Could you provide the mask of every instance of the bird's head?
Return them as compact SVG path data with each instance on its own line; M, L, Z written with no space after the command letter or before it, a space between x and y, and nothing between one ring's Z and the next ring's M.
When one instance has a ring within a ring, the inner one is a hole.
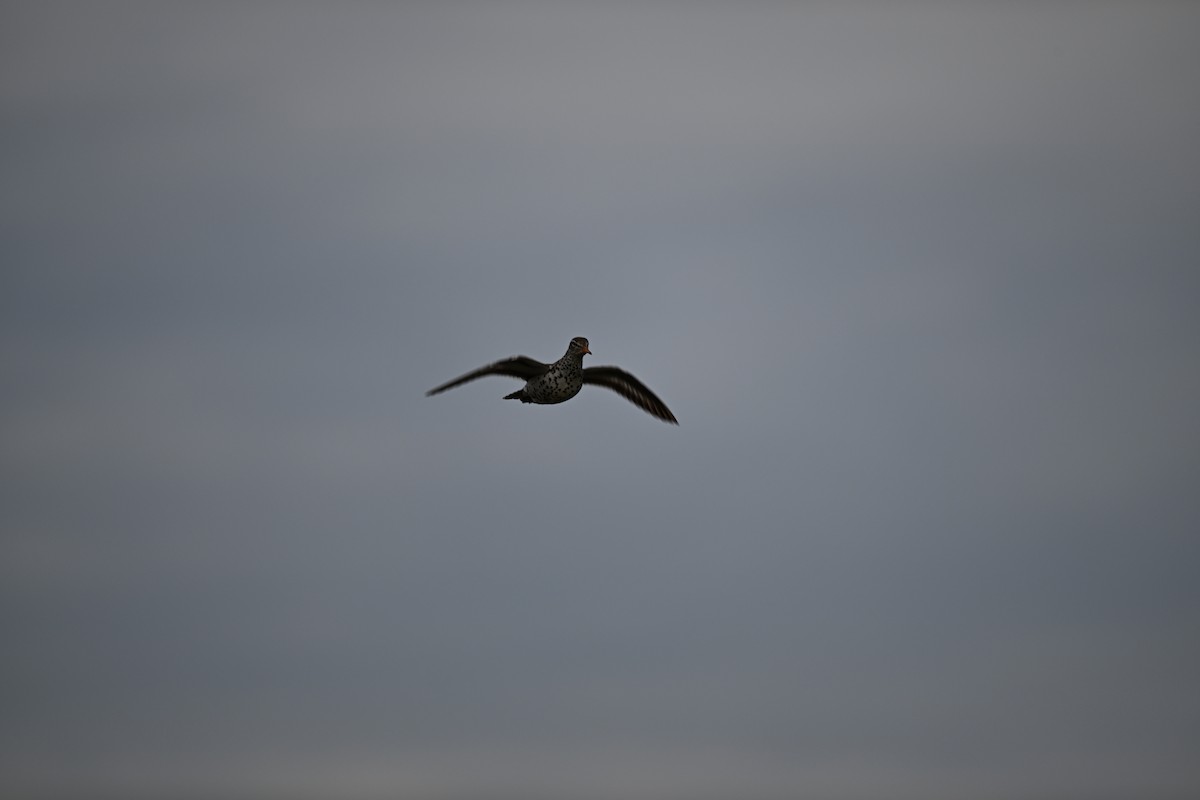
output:
M583 337L576 337L571 340L568 349L568 353L575 354L580 356L591 353L587 339Z

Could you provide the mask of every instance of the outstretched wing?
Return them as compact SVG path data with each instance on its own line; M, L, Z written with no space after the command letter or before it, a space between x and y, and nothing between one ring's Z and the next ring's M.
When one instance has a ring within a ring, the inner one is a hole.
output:
M613 366L597 366L582 369L583 383L605 387L616 392L647 412L669 423L678 424L677 420L661 399L657 396L637 378L625 371Z
M520 379L525 381L543 374L549 369L549 365L544 364L526 356L514 356L482 367L426 392L426 396L431 396L476 379L489 375L502 375Z

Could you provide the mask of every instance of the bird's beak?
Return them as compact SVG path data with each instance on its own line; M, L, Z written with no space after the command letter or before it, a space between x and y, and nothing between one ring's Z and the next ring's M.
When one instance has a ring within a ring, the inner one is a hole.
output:
M585 347L583 351L584 354L591 354L591 352L589 348L587 347Z

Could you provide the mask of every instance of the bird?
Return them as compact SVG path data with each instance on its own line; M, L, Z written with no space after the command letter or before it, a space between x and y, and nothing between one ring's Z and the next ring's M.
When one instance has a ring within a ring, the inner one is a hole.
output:
M565 354L553 364L546 364L522 355L512 356L472 371L426 392L426 396L432 396L473 380L489 375L501 375L525 380L524 387L504 397L525 403L554 404L565 402L578 394L584 385L597 385L616 392L648 413L668 423L678 425L678 421L662 400L633 375L615 366L582 367L583 356L591 354L588 340L582 336L571 339Z

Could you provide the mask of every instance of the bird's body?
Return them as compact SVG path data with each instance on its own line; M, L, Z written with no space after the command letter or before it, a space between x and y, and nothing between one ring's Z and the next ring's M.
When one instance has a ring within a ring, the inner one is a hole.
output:
M579 393L584 384L600 385L617 392L649 413L672 424L678 424L674 416L661 400L634 376L618 368L609 366L583 368L583 356L591 353L586 338L578 337L572 339L564 356L552 364L545 364L525 356L515 356L475 370L427 392L427 397L487 375L504 375L524 380L525 387L505 396L505 399L517 399L524 403L553 404L565 402Z
M578 339L574 339L562 358L547 367L543 373L529 378L523 388L505 397L505 399L517 399L524 403L553 404L564 402L579 393L583 385L583 354L588 353L586 339L580 347Z

